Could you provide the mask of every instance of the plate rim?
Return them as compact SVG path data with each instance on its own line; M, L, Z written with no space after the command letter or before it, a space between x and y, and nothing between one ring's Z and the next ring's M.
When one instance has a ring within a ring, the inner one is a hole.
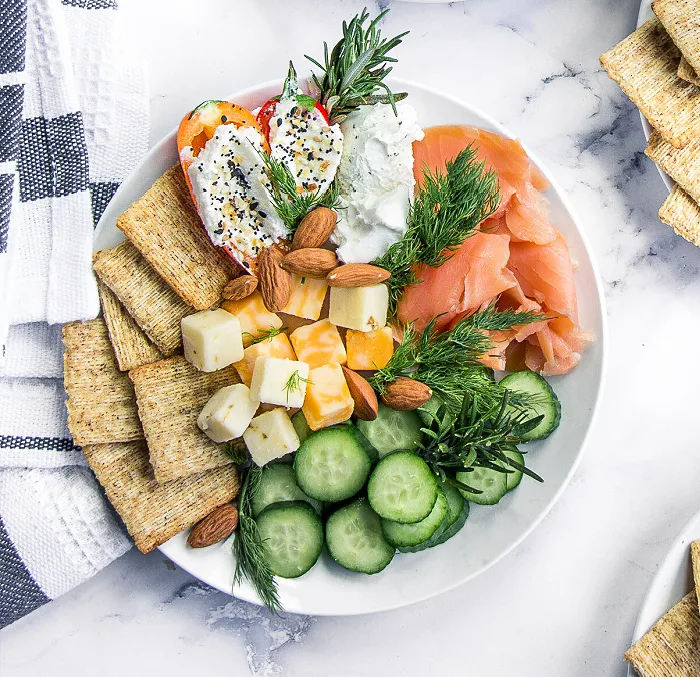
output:
M285 613L311 614L317 616L352 616L391 610L415 604L448 592L476 578L501 561L521 544L548 515L569 485L574 474L579 466L590 439L591 432L597 419L606 381L608 357L608 325L605 295L601 276L591 243L579 217L568 196L546 165L528 146L519 139L528 156L549 181L559 200L572 219L590 265L595 285L600 317L600 334L595 338L600 348L599 378L591 411L581 443L570 467L560 486L547 503L540 509L525 530L494 557L467 575L446 583L438 588L387 603L381 603L362 610L357 609L336 611L324 609L309 609L297 604L294 598L285 604ZM508 138L518 138L490 114L458 97L433 87L409 79L392 77L387 80L398 86L406 86L420 90L429 95L436 95L480 117L497 131ZM195 578L238 599L258 605L262 603L253 591L251 595L246 587L223 589L180 563L169 554L166 542L157 548L176 564ZM116 192L114 198L131 177L140 173L165 146L173 143L177 130L175 126L149 149L143 158L124 180ZM252 95L269 88L281 86L283 79L277 78L239 89L225 99L230 100ZM113 219L111 205L118 202L113 200L106 208L95 231L95 240Z

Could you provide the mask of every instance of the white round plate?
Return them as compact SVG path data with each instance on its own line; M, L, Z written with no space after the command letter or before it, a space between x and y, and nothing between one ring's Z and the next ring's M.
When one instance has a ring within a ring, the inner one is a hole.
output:
M654 17L654 14L651 7L653 0L641 0L637 25L639 27L648 20ZM674 183L671 177L667 174L657 165L656 166L661 176L661 177L669 192L673 189ZM652 127L640 110L640 116L645 137L647 142L652 132Z
M606 345L605 317L602 287L586 237L577 224L568 200L539 160L528 150L531 159L553 184L545 193L550 201L552 221L565 236L577 265L575 275L582 326L595 332L598 338L586 351L580 365L572 374L551 380L562 402L563 417L559 429L548 439L531 447L527 463L546 480L543 485L525 478L518 490L508 495L494 508L474 507L465 528L455 537L440 547L416 554L399 554L385 571L373 576L350 573L335 565L326 554L309 573L298 579L278 581L282 603L286 611L322 615L346 615L380 611L407 605L449 590L473 578L498 561L524 539L549 511L568 483L579 461L595 412L602 386ZM115 227L116 218L148 189L159 176L178 161L174 130L157 144L120 187L104 213L96 233L95 249L116 245L124 237ZM186 533L181 533L162 546L161 550L177 564L209 585L248 601L260 603L248 584L232 589L233 561L228 542L197 551L186 546ZM509 136L513 136L492 118L466 103L418 84L394 79L390 84L394 91L407 91L423 127L441 124L471 124ZM281 80L233 94L230 99L251 110L281 90Z
M653 579L642 606L633 634L633 643L638 641L659 619L689 592L693 589L694 585L690 554L690 544L696 540L700 540L700 512L698 512L683 529L674 542ZM628 677L636 677L636 672L629 665L628 670Z

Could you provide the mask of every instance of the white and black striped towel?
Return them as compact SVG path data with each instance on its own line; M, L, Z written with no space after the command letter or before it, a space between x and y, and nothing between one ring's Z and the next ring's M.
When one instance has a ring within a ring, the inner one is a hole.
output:
M95 317L99 303L91 268L93 228L119 184L144 153L148 142L148 103L145 74L141 66L131 58L124 42L115 0L0 0L0 622L1 628L90 577L128 549L131 544L67 431L62 379L61 323Z

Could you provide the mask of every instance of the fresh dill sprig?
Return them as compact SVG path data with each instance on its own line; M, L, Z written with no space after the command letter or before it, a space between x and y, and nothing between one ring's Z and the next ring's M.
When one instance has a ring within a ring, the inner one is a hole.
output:
M289 398L292 393L297 391L301 391L301 384L302 382L307 384L311 382L310 380L303 377L299 374L299 370L297 369L291 374L284 387L283 390L286 394L287 401L289 401Z
M378 25L389 10L383 11L365 27L370 14L366 8L349 22L343 22L342 37L329 54L328 44L324 42L324 64L307 55L306 58L324 73L321 77L314 73L312 79L319 92L320 101L328 113L331 123L339 123L360 106L378 103L390 103L396 114L395 102L407 97L406 93L394 94L383 80L393 70L389 63L395 63L398 59L388 56L389 52L401 43L408 31L389 39L383 38Z
M238 438L224 443L224 450L227 456L231 459L233 463L238 465L246 463L250 460L250 455L243 439L244 438Z
M250 337L250 343L247 345L254 345L258 343L271 340L276 336L286 331L286 327L277 328L270 326L269 329L258 329L255 334L248 332L243 332L242 335L244 336Z
M482 412L490 410L502 397L504 389L490 377L488 370L478 361L495 347L489 332L505 330L545 320L548 316L532 311L498 310L494 302L486 307L460 320L452 330L439 334L435 328L435 317L420 335L409 323L405 328L402 340L388 364L373 375L370 380L372 387L382 395L390 383L400 376L408 376L427 385L442 398L453 412L460 408L465 391L469 391L474 395L477 408ZM528 402L528 395L518 392L511 392L510 396L512 405L524 407Z
M476 232L477 226L495 211L500 201L498 174L491 170L486 171L484 162L476 160L477 149L471 144L451 160L446 162L444 171L433 171L424 167L422 185L418 187L409 213L407 230L401 239L390 247L385 254L372 263L390 271L391 275L388 281L390 296L390 314L394 313L399 300L406 287L417 282L415 266L419 264L435 268L445 263L468 237Z
M508 452L517 451L517 446L525 435L539 425L543 416L530 417L528 413L512 407L510 401L511 391L504 390L499 401L485 412L480 412L476 399L470 392L464 393L457 415L446 406L440 407L436 413L426 411L431 423L422 428L423 440L416 451L442 480L474 493L481 493L481 491L455 479L454 474L461 471L469 472L478 467L487 467L502 473L520 471L538 481L543 482L541 477L513 458Z
M262 469L252 462L247 471L241 490L238 503L239 519L238 530L233 544L233 548L236 561L233 583L237 586L244 578L251 583L268 610L275 613L282 609L279 599L277 585L266 557L261 537L256 523L252 516L252 497L258 489L261 477Z
M305 191L299 192L295 178L289 168L285 163L265 152L261 152L261 156L270 185L270 195L272 203L280 218L290 231L290 237L294 234L301 221L307 213L319 206L337 209L339 205L338 189L334 181L324 193L320 187L314 191Z

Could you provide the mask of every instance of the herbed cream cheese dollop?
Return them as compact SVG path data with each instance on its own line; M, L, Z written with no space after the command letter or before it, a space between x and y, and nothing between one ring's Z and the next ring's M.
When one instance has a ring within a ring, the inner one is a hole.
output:
M412 143L425 137L423 131L417 121L417 113L410 104L397 103L397 115L389 104L364 105L348 116L340 125L344 137L343 150L337 177L341 201L338 224L330 240L338 246L337 254L345 263L367 263L384 254L391 245L399 240L406 231L408 211L414 187Z
M260 155L263 151L263 139L257 130L251 127L237 127L232 124L219 125L212 137L194 160L188 171L199 213L213 243L230 251L241 262L244 256L255 257L260 249L277 242L289 234L288 229L279 217L270 199L270 187L264 165Z

